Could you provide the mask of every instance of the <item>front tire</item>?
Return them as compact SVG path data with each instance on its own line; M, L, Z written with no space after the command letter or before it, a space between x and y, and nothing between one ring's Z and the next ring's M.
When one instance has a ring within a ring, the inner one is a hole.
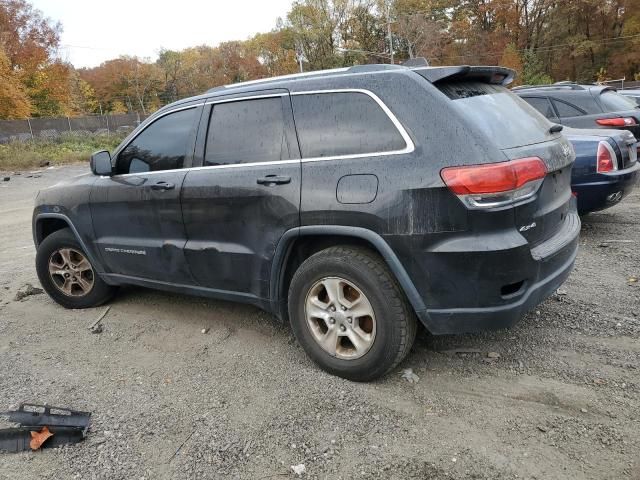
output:
M402 361L410 350L415 338L417 323L414 313L393 275L379 256L365 248L341 246L329 248L311 256L298 268L291 282L289 292L289 314L293 332L301 346L314 362L327 372L354 381L369 381L385 375Z
M57 231L46 237L39 246L36 255L36 269L38 277L42 286L52 299L62 306L69 309L79 309L95 307L100 305L112 298L115 288L106 284L95 271L82 247L69 228L65 228Z

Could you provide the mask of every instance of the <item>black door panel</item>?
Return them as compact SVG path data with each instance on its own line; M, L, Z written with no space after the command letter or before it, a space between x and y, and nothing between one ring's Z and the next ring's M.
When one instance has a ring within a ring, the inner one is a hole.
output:
M195 156L203 162L204 167L189 171L182 189L182 206L187 239L185 255L193 276L199 285L213 289L237 293L265 299L269 297L269 283L271 263L278 242L286 231L299 225L301 169L289 97L286 90L260 91L256 97L233 100L225 99L204 111L203 120L199 133Z
M183 209L188 241L185 247L185 255L194 277L199 284L206 287L221 290L246 293L262 298L268 298L268 284L271 262L277 243L286 231L299 225L300 177L300 166L298 161L281 165L250 166L238 168L207 168L189 172L183 187ZM289 178L289 183L277 185L258 185L255 179L269 175Z
M175 283L193 283L184 258L183 250L186 239L180 204L180 187L186 175L185 169L159 173L120 176L109 178L99 178L94 185L91 197L91 206L97 247L102 256L105 267L112 273ZM157 189L158 185L174 185L172 189Z
M177 284L194 284L184 257L184 248L186 237L181 208L181 187L188 171L183 168L191 166L198 124L203 107L200 103L170 112L161 112L153 119L123 148L114 154L117 174L112 177L101 177L95 182L91 194L91 208L96 245L103 259L105 267L109 273Z

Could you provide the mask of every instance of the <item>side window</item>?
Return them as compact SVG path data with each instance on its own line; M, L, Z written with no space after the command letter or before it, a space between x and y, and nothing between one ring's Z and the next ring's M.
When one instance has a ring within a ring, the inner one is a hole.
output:
M243 163L265 162L289 159L289 152L286 140L284 115L281 97L256 99L214 104L210 120L206 143L205 164L209 166Z
M557 117L550 102L547 98L537 97L522 97L523 99L547 118L550 119L557 119Z
M292 96L296 126L303 158L311 158L395 151L404 149L407 145L402 136L389 117L375 100L366 94L357 92L338 92L334 93L299 94Z
M179 169L183 167L191 135L194 131L198 108L194 107L165 115L149 125L131 142L119 153L116 164L116 169L118 174L149 172L153 171Z
M586 113L574 106L562 101L554 99L553 103L555 107L558 112L558 115L562 118L581 116Z

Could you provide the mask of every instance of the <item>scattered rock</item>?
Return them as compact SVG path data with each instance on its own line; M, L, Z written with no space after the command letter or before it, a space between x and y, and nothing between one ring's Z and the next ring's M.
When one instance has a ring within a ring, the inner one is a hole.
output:
M90 331L93 334L99 334L103 332L103 325L100 323L98 323L98 324L91 328Z
M29 296L41 294L44 292L41 288L33 287L33 284L27 283L17 292L14 298L14 301L20 301Z
M411 368L407 368L402 371L402 373L401 377L405 379L410 383L418 383L420 379L418 375L415 374Z
M637 283L638 282L638 278L634 276L631 276L628 280L629 284Z
M306 468L304 464L300 464L292 466L291 467L291 468L294 474L298 476L302 476L305 472L306 474Z
M499 353L495 352L490 352L487 354L487 358L496 360L500 358L501 356Z
M603 242L598 245L601 248L608 248L609 246L609 244L605 242Z
M567 290L560 288L559 287L556 291L556 295L561 296L566 296L567 294Z
M540 425L537 426L537 427L539 431L542 431L540 432L546 433L548 431L547 427Z
M10 177L3 177L3 181L6 182L10 181Z
M583 413L588 413L588 410L584 408L581 408L580 412L581 411Z
M211 330L208 328L203 328L201 331L202 334L206 334Z
M42 161L41 163L40 161L39 167L43 168L44 167L48 167L50 165L50 161Z

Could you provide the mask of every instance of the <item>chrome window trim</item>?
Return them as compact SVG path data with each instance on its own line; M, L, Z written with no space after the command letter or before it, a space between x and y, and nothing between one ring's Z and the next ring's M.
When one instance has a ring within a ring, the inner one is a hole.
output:
M374 100L387 116L402 137L405 143L405 148L398 150L394 150L378 152L350 154L332 156L318 157L302 158L303 163L309 162L338 160L349 159L406 154L411 153L415 150L415 146L412 140L402 124L388 107L376 94L369 90L365 89L343 88L345 89L327 89L306 91L292 92L291 96L342 93L358 93L365 94Z
M284 160L264 162L259 162L243 163L223 165L216 165L193 167L184 168L178 169L162 170L146 172L133 173L114 175L111 177L105 176L101 176L101 178L120 178L132 176L144 176L172 172L196 171L210 169L222 169L248 167L265 166L292 164L298 164L302 161L299 159L290 159L288 160Z
M332 156L284 160L264 162L239 163L235 164L202 166L177 169L122 174L102 178L122 178L132 176L150 175L180 171L197 171L211 169L221 169L280 165L324 161L331 161L406 154L415 152L415 146L407 131L386 104L374 93L365 89L346 88L342 89L332 89L301 91L288 93L284 92L260 95L247 95L231 98L215 99L198 104L174 109L164 112L155 119L149 125L161 117L177 111L208 105L255 99L281 97L289 95L295 96L334 93L359 93L366 94L376 102L391 121L405 142L405 149L378 152ZM140 131L132 141L144 130Z

